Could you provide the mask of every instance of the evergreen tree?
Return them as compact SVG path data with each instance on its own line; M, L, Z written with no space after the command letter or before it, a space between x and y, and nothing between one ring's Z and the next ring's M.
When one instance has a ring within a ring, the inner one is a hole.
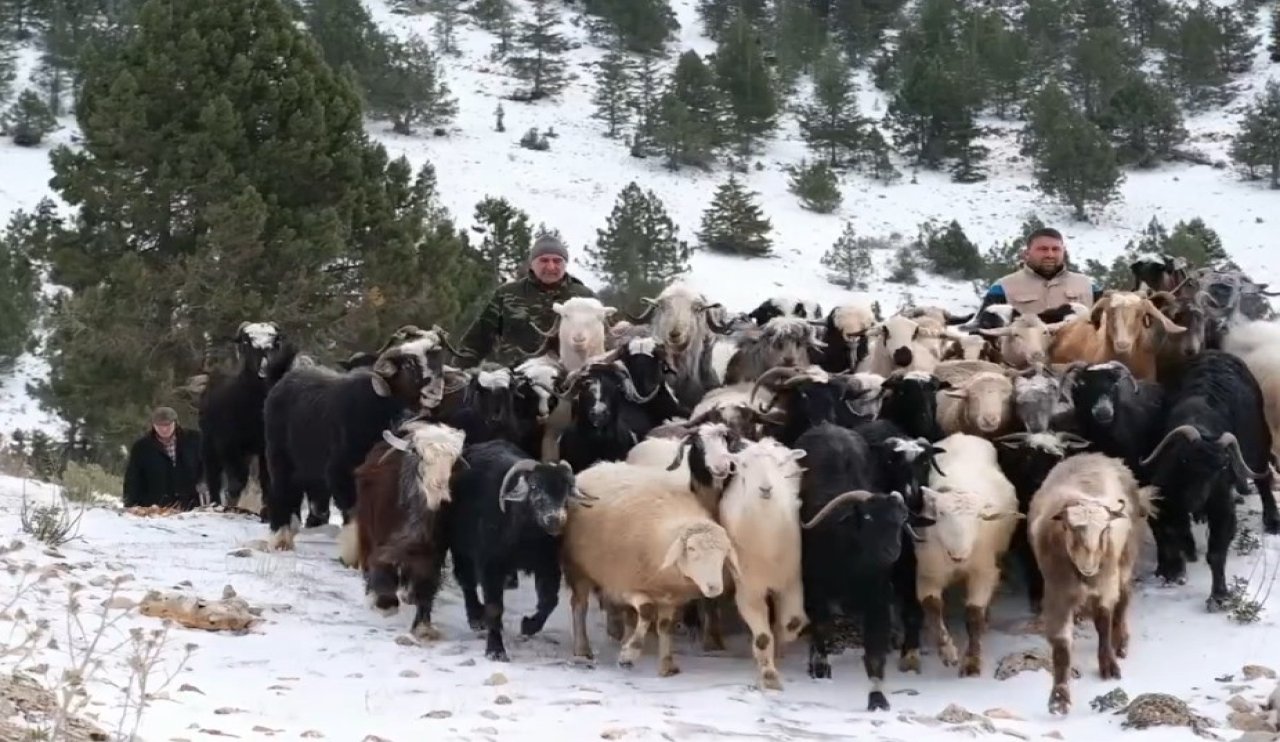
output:
M533 239L536 240L544 236L551 236L563 243L565 242L562 234L558 228L549 227L545 222L540 222L535 228L533 232Z
M661 52L666 42L681 28L667 0L584 0L583 9L591 18L589 26L596 35L619 36L627 51L647 54Z
M610 287L625 294L649 290L688 270L689 246L678 238L678 230L661 200L653 191L642 190L633 180L620 192L604 229L598 229L596 244L586 248L587 267L602 278Z
M1254 51L1261 38L1252 32L1256 21L1256 9L1248 9L1248 2L1236 5L1210 5L1214 14L1220 41L1220 62L1225 73L1233 76L1248 72L1253 66Z
M521 100L534 101L557 95L568 83L567 67L562 55L569 47L563 36L557 29L559 22L558 9L547 0L530 0L532 19L520 22L520 32L516 38L519 54L507 57L506 62L516 76L530 84L530 88L519 96Z
M1280 188L1280 82L1270 80L1263 91L1248 106L1231 148L1231 157L1254 178L1259 169L1269 174L1271 188Z
M1168 0L1128 0L1124 4L1123 13L1125 22L1137 46L1144 49L1156 43L1172 15L1172 10Z
M827 46L827 32L822 20L815 11L810 0L775 0L772 5L772 21L769 25L770 35L770 46L775 60L778 79L781 87L786 90L792 90L798 77L811 71Z
M528 263L533 238L528 215L522 210L514 206L504 198L487 196L476 205L473 217L475 224L473 230L484 235L478 249L479 257L488 268L494 281L498 283L512 280L522 275Z
M391 50L393 39L380 31L361 0L309 0L304 7L303 16L307 29L318 44L326 63L335 70L348 69L349 74L353 74L366 100L373 98L378 83L391 65Z
M461 10L459 6L459 0L430 0L429 7L433 14L433 32L437 48L441 53L456 56L462 54L457 46L456 30L461 18Z
M40 11L45 5L48 0L0 0L0 29L5 29L0 34L0 38L11 39L15 42L24 42L30 39L38 29Z
M885 184L891 183L901 178L901 173L894 165L891 158L891 148L877 127L868 126L864 135L858 155L858 162L863 171Z
M715 68L717 84L727 100L729 113L729 122L743 155L749 154L753 149L753 145L775 127L778 107L772 76L766 64L754 28L743 15L732 21L716 51Z
M0 103L5 102L11 93L12 84L16 74L16 65L11 42L4 34L0 33Z
M1273 7L1271 23L1271 39L1268 47L1271 62L1280 62L1280 5Z
M722 142L721 125L726 115L723 97L715 86L713 75L696 52L690 50L681 55L672 73L665 91L657 104L653 134L655 146L667 156L667 166L672 169L687 165L705 168L714 161L717 149Z
M810 148L822 156L829 167L838 168L846 165L860 146L865 122L858 112L856 89L846 60L838 47L831 45L817 62L814 71L814 100L799 110L799 122L801 133Z
M905 0L831 0L827 3L818 5L820 16L825 16L829 30L841 43L851 59L862 60L879 48L884 32L894 26L902 7L906 4Z
M865 289L870 282L874 280L874 265L871 252L871 241L857 236L853 223L847 221L840 236L822 257L821 262L830 272L828 276L829 281L848 290Z
M1029 73L1031 47L1025 36L1017 30L1007 26L1001 13L989 8L975 8L970 10L967 20L976 43L979 65L988 83L990 99L996 114L1001 117L1008 117L1025 96Z
M1047 194L1062 199L1073 207L1077 219L1086 219L1086 205L1108 203L1115 195L1124 177L1117 165L1115 153L1105 134L1067 101L1065 93L1055 84L1049 84L1033 100L1030 127L1033 139L1034 172L1038 187Z
M53 186L76 213L64 222L53 209L37 214L29 254L49 266L49 280L71 289L52 309L46 348L52 371L36 390L41 402L67 419L80 420L86 436L113 447L130 442L148 408L173 399L173 384L199 369L208 336L223 336L247 317L270 317L301 346L335 354L381 345L396 327L428 317L450 328L485 288L464 238L439 206L432 169L414 170L403 158L393 161L364 132L357 87L325 64L316 45L292 14L274 0L152 0L139 12L137 29L110 55L87 69L76 113L83 140L78 148L58 147L52 154Z
M597 65L596 87L592 100L595 110L591 116L605 122L607 128L604 136L615 139L629 119L631 111L628 105L633 75L632 63L618 46L613 46Z
M480 26L497 37L489 56L491 60L503 60L513 50L516 27L516 12L511 0L479 0L467 10Z
M1197 108L1224 104L1233 94L1222 35L1213 5L1202 0L1197 6L1179 8L1167 34L1164 46L1163 73L1171 85L1179 91L1189 105Z
M766 0L698 0L698 13L702 23L705 35L717 41L722 41L735 19L740 18L753 25L763 25L769 16Z
M703 214L697 237L704 248L716 252L733 254L744 257L764 257L770 255L772 243L768 235L772 229L771 221L763 215L761 208L755 201L757 194L747 191L731 170L728 180L718 187L709 207Z
M1127 32L1116 26L1086 28L1076 45L1068 67L1067 81L1075 98L1080 104L1086 116L1096 122L1101 118L1107 105L1126 81L1137 69L1140 57L1136 49L1131 46L1127 39Z
M5 368L23 352L32 336L32 331L39 309L39 296L40 280L36 268L24 251L30 220L28 215L19 213L12 218L6 232L0 236L0 368Z
M788 190L799 197L803 208L822 214L832 213L841 205L842 197L835 172L825 163L820 161L811 163L803 159L798 166L790 168L791 177Z
M952 220L945 229L940 230L932 221L921 224L915 244L917 251L928 265L931 272L937 275L953 279L970 280L980 276L983 266L982 258L976 246L965 234L958 221Z
M891 263L892 267L886 280L890 282L908 285L918 285L918 274L919 264L913 245L903 244L896 249Z
M1184 126L1181 111L1173 94L1169 89L1151 82L1140 71L1130 74L1112 96L1098 122L1101 128L1108 133L1115 147L1119 162L1146 167L1170 156L1174 148L1186 140L1188 134Z
M457 113L457 102L443 80L439 63L435 55L424 40L412 33L407 41L388 40L388 66L373 80L369 96L370 110L391 120L396 134L413 135L415 126L442 124L451 121Z
M17 146L31 147L39 145L42 141L44 136L57 128L57 121L36 92L28 88L22 92L0 120L0 131L11 138Z
M658 150L658 144L656 139L662 93L659 81L656 59L650 55L642 55L637 67L630 105L634 113L634 126L630 143L630 152L633 157L643 158Z
M985 161L990 149L976 141L982 132L973 121L972 114L966 113L966 117L953 126L947 153L953 160L950 170L953 182L964 183L975 183L986 179Z

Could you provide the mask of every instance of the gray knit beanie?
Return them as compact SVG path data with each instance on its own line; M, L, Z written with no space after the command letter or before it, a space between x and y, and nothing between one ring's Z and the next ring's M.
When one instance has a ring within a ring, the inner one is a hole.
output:
M568 260L568 252L564 244L558 239L552 235L548 234L544 234L534 241L530 255L530 261L535 260L541 256L550 254L557 255L566 261Z

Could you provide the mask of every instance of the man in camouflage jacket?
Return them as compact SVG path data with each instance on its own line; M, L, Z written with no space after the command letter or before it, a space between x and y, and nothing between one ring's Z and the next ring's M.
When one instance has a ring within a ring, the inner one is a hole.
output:
M471 351L476 357L465 361L467 365L477 364L483 359L507 365L517 365L542 345L544 338L539 331L549 331L557 320L552 304L574 297L595 297L595 293L579 280L566 272L567 250L561 241L550 235L543 235L534 242L531 252L529 269L525 276L499 287L463 339L463 352Z

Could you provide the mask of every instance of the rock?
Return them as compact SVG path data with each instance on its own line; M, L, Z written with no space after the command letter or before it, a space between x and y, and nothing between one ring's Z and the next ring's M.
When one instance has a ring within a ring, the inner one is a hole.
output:
M205 695L203 691L196 687L192 685L188 684L182 684L177 691L182 692L193 692Z
M479 712L479 715L483 718L493 721L499 720L501 717L497 713L492 711L493 710L485 709Z
M409 635L398 635L393 642L400 646L416 646L418 643L416 639Z
M499 695L494 699L494 703L498 705L510 705L513 703L511 698L505 695Z
M416 678L421 677L419 673L415 671L410 669L400 671L399 677L406 678Z
M237 597L237 593L232 586L228 584L229 585L224 585L222 592L222 600L228 600Z
M246 558L252 556L254 550L247 548L239 548L228 553L227 555L233 557Z
M1277 675L1276 671L1266 666L1250 664L1243 667L1241 672L1246 680L1252 681L1261 678L1272 679L1276 679Z
M227 715L237 713L245 713L245 710L236 708L228 707L224 707L216 709L212 712L216 715Z
M983 711L983 715L995 719L1019 721L1025 720L1013 712L1002 708L994 708Z
M369 734L363 738L362 742L391 742L391 740L386 739L376 735Z
M1010 653L999 660L994 675L999 680L1005 680L1022 672L1039 670L1052 671L1052 660L1043 649L1036 648ZM1073 678L1080 678L1080 671L1073 665L1071 672Z
M1125 691L1121 688L1116 688L1105 694L1095 697L1090 703L1090 708L1100 713L1110 711L1127 706L1131 702Z
M1059 732L1055 730L1044 734L1043 737L1048 738L1060 740L1064 739L1063 735Z
M1211 720L1193 713L1185 702L1171 695L1162 693L1144 693L1133 699L1122 712L1127 716L1121 726L1125 728L1146 729L1153 726L1184 726L1201 736L1210 736L1207 729L1216 725Z
M485 686L499 686L507 684L509 682L507 678L503 673L496 672L483 682Z
M904 713L898 715L898 720L907 723L917 723L925 726L934 727L938 727L941 723L938 718L916 714L908 714Z
M88 584L93 587L104 587L110 584L111 580L105 575L100 575L91 579Z
M1228 706L1235 711L1247 713L1252 712L1254 708L1254 704L1253 704L1239 695L1234 695L1227 702Z
M944 710L937 715L937 719L942 722L956 724L979 720L980 716L971 712L956 704L949 704Z
M612 740L620 739L628 733L626 729L611 728L602 731L600 734L601 739Z
M324 735L320 732L315 730L308 730L301 733L300 736L301 738L312 739L316 739L323 738Z
M447 710L433 710L423 715L422 718L433 719L444 719L452 717L452 712Z
M997 731L1007 736L1008 736L1023 740L1029 740L1032 738L1027 734L1013 729L1003 728L997 728Z
M474 658L469 658L458 663L458 667L471 667L476 665L476 662Z
M127 596L117 595L102 603L103 607L109 610L129 610L137 606L137 602Z
M1247 711L1233 711L1228 714L1227 723L1230 727L1240 731L1249 732L1271 732L1275 731L1262 715Z
M173 594L164 595L157 591L151 591L144 598L139 608L141 615L163 619L170 619L188 628L216 631L230 631L243 633L262 620L255 616L254 610L240 597L225 598L219 601L207 601L198 597Z

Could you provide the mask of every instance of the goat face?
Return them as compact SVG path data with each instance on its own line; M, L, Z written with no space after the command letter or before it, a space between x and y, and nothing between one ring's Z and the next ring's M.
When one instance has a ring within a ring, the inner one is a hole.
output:
M1209 317L1204 307L1194 300L1179 300L1168 294L1156 294L1151 297L1152 302L1166 316L1176 324L1187 329L1184 333L1162 336L1160 349L1163 354L1188 360L1200 354L1205 349Z
M699 588L700 592L707 598L718 597L724 590L724 570L727 562L734 577L741 574L736 552L725 530L716 523L708 521L704 523L696 523L683 531L671 542L660 569L676 568Z
M431 331L423 331L413 326L401 327L384 348L379 351L377 362L373 363L371 380L376 393L384 397L396 397L412 409L431 409L439 405L445 395L444 372L444 353L449 347L445 332L436 326Z
M562 367L550 359L543 357L537 357L521 363L515 370L516 388L516 398L520 404L522 412L529 408L536 409L535 418L545 419L554 408L557 400L555 391L564 376Z
M587 506L592 498L582 493L577 489L573 472L568 462L544 463L525 458L514 464L505 476L499 490L499 505L505 513L508 503L526 503L530 514L540 529L551 536L558 536L562 533L568 517L568 505L571 500Z
M401 426L399 436L385 429L382 436L387 443L404 454L402 469L410 479L411 491L416 492L422 497L429 510L435 510L442 503L450 500L449 482L454 465L461 454L465 439L465 432L444 425L417 419L408 421Z
M794 496L798 494L799 483L803 470L798 462L806 456L806 451L786 448L772 439L767 438L748 445L735 456L737 465L736 480L749 493L754 493L763 498L770 498L777 494L790 493Z
M1177 258L1163 254L1152 254L1148 253L1136 257L1129 267L1134 279L1134 292L1146 289L1151 292L1173 291L1187 276L1187 261L1183 258Z
M630 339L626 344L624 352L620 356L629 373L639 398L646 402L654 398L662 389L666 382L666 373L669 369L662 346L653 337L638 337Z
M782 316L769 320L761 331L760 341L765 347L766 366L771 368L776 366L805 367L809 365L809 348L815 345L814 332L807 320L789 316Z
M570 376L566 381L568 389L564 395L572 400L573 418L588 427L600 431L609 428L616 419L624 400L641 401L628 371L620 361L609 363L592 363Z
M1137 382L1130 370L1118 361L1110 362L1090 366L1074 374L1070 392L1077 416L1101 426L1110 426L1113 422L1120 404L1121 384L1125 385L1131 393L1137 391Z
M1015 367L1024 367L1034 364L1046 362L1048 348L1052 333L1057 329L1047 325L1035 315L1028 315L1019 318L1009 325L1000 329L978 331L985 337L999 338L1001 356L1004 362Z
M280 330L274 322L246 322L241 323L236 334L236 351L243 368L248 372L254 373L260 378L266 378L268 364L279 355L283 345Z
M1019 518L1018 512L993 510L984 504L982 494L945 488L937 489L922 487L924 507L922 512L934 520L934 525L930 528L928 537L940 545L954 563L962 563L970 557L977 542L982 522Z
M838 529L840 541L854 549L861 569L870 571L890 568L900 557L903 530L908 530L912 516L901 493L896 491L885 494L860 489L840 494L828 501L816 515L801 527L811 529L824 521L831 521L831 528ZM932 520L921 515L919 525L932 525Z
M686 446L690 446L694 450L690 454L690 468L697 469L696 462L700 456L702 465L715 482L723 483L735 470L737 462L735 452L742 449L742 439L724 423L702 423L688 433L682 441L676 457L667 470L673 470L679 466Z
M1014 400L1016 415L1024 424L1028 432L1036 433L1047 432L1054 416L1058 411L1063 395L1062 382L1060 378L1038 367L1035 373L1020 375L1014 379Z
M937 415L937 392L953 388L950 383L925 372L897 372L887 377L881 386L886 392L881 404L881 417L886 417L909 429L920 431L932 429Z
M913 509L919 511L923 484L928 481L931 469L945 475L936 463L935 457L946 450L931 444L925 437L909 438L893 436L887 438L880 444L874 447L883 470L889 478L889 485L894 490L904 492L906 499Z
M579 353L593 353L603 350L607 319L617 311L614 307L605 306L597 299L586 297L574 297L564 302L555 302L552 308L558 316L560 341Z
M1131 353L1140 337L1153 321L1160 321L1165 332L1172 335L1186 333L1186 328L1175 324L1159 311L1147 297L1131 292L1113 292L1096 302L1091 311L1091 322L1095 328L1101 327L1105 319L1106 335L1116 352L1123 355Z
M711 308L720 308L719 304L708 304L703 296L691 287L676 281L664 289L656 299L644 299L649 307L639 319L643 321L651 320L653 335L677 354L682 354L696 338L703 336L709 327L707 313Z
M510 369L492 364L483 364L475 373L468 386L467 404L475 410L480 418L491 431L502 437L518 435L515 408L516 380Z
M1112 553L1111 543L1124 543L1127 539L1127 531L1132 526L1122 504L1112 508L1095 501L1072 501L1065 506L1051 518L1060 529L1067 555L1081 576L1087 579L1094 577L1099 573L1104 559L1119 557ZM1118 530L1123 533L1112 533Z
M884 392L883 386L885 378L877 374L861 372L849 376L845 398L845 403L850 412L857 418L866 419L875 419L879 413Z

